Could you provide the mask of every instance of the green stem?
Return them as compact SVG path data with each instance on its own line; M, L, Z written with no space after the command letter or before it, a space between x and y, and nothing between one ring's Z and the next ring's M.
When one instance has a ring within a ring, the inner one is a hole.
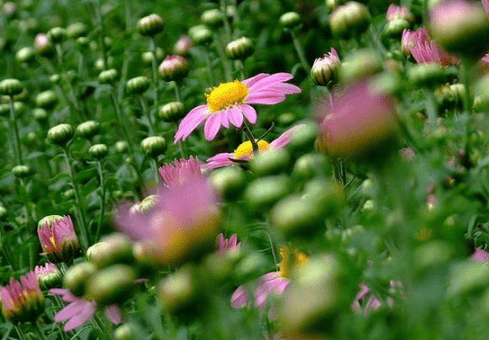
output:
M20 145L19 130L18 132L17 119L14 104L12 97L9 97L10 115L10 123L12 130L13 128L14 141L13 143L15 156L17 165L21 165L23 162L21 150Z
M259 150L258 145L255 138L254 137L251 130L245 120L244 123L243 127L244 126L243 130L244 132L247 136L251 143L253 148L253 154L256 155L258 154Z
M38 323L36 321L34 324L34 328L38 334L40 338L40 339L45 340L47 340L46 336L44 334L40 328Z
M294 30L290 30L290 32L293 42L295 48L301 64L305 71L309 74L311 69L311 68L306 59L304 51L296 35Z
M222 41L219 35L215 33L214 37L214 41L218 55L224 70L225 77L228 82L232 81L232 71L230 66L229 61L226 57L225 52Z
M177 143L181 157L185 159L186 159L186 154L184 148L183 143L181 140L177 142ZM174 123L176 124L176 128L178 129L178 123Z
M231 29L227 16L226 12L228 11L226 9L227 5L227 1L225 0L220 0L220 3L221 11L223 15L223 20L225 32L225 37L227 42L230 42L232 38L232 34Z
M430 126L434 129L436 126L436 121L438 116L437 109L436 100L434 94L431 89L425 89L426 103L426 108L428 119Z
M100 208L100 214L97 226L95 237L95 241L96 243L99 239L101 226L104 215L105 207L105 190L106 192L103 170L103 162L99 161L95 164L97 164L97 168L99 175L101 190L100 197L101 201Z
M154 159L153 157L151 160L151 166L154 173L155 181L155 182L157 185L160 181L160 175L158 171L158 168L155 157Z
M147 106L146 102L143 96L141 95L142 96L138 96L143 114L148 119L149 127L149 131L150 135L154 135L155 133L155 131L152 119L151 114L148 109Z
M153 56L152 61L152 72L154 91L154 105L153 103L154 108L157 108L158 104L158 85L157 64L157 59L156 44L153 35L150 39L150 48Z
M82 251L85 252L88 247L90 243L89 236L85 219L84 208L81 197L78 185L74 175L74 170L71 157L68 146L63 148L63 152L68 169L74 192L76 204L75 209L79 216L81 241Z
M181 94L180 93L179 84L175 81L174 80L175 95L176 99L178 102L182 102Z
M100 0L97 0L95 5L94 6L96 24L99 28L99 41L102 51L103 69L107 69L108 65L107 60L107 49L105 43L105 32L103 22L103 17L101 11L101 7Z
M473 101L472 94L470 88L470 70L473 63L472 59L466 58L462 58L462 75L464 87L465 94L464 99L464 107L465 115L467 116L465 130L465 150L467 157L470 157L471 149L471 145L470 140L472 121L473 121L472 112Z
M18 335L20 339L21 340L26 340L22 331L18 325L14 325L14 329L15 328Z

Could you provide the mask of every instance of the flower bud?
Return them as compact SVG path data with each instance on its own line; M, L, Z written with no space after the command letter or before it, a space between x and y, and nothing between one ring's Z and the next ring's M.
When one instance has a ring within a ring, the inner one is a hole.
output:
M366 31L370 23L370 14L367 7L363 4L354 1L350 1L335 9L331 14L329 20L331 30L333 35L340 38L348 38L355 35L358 35Z
M448 79L447 75L442 66L434 63L423 63L414 65L408 69L407 75L407 79L416 87L424 86L426 87L430 87L439 85L443 83Z
M220 193L224 200L231 201L239 197L243 190L246 184L245 176L242 170L237 167L225 167L217 170L212 173L210 179L212 184Z
M141 94L145 92L150 87L151 83L151 82L147 77L143 76L138 76L127 81L126 86L127 91L131 94Z
M63 42L67 36L67 33L65 29L60 27L54 27L48 31L47 35L50 41L51 41L55 44L59 44Z
M130 323L124 323L116 328L114 332L114 339L117 340L137 340L138 337L137 337L139 333L134 325Z
M116 303L121 304L130 297L130 291L134 288L137 275L134 268L123 264L115 264L94 273L88 280L85 285L86 293L86 298L95 300L98 305L104 306Z
M4 104L0 104L0 116L7 117L7 119L10 115L10 105L5 103Z
M340 76L342 83L349 84L365 78L367 78L382 71L383 67L382 60L377 51L370 49L363 49L354 52L354 53L347 56L343 61L340 71Z
M311 76L315 84L319 85L326 86L330 83L337 83L339 71L341 64L337 51L332 47L331 50L328 54L324 54L322 58L315 59L314 63L311 70Z
M7 212L6 208L2 205L0 205L0 219L2 219L6 217L7 216Z
M101 72L102 71L113 66L113 58L114 57L110 56L105 60L102 58L97 59L95 63L95 68L96 70Z
M87 48L88 47L90 42L88 38L86 37L80 37L75 40L76 47L80 50L83 50Z
M25 165L18 165L13 168L12 167L12 172L15 176L16 177L21 179L24 178L28 177L31 173L31 170L29 166Z
M434 40L443 48L448 52L477 59L484 55L489 48L489 23L487 15L480 3L471 2L463 0L451 0L438 3L432 8L429 14L429 23L428 28Z
M60 75L58 74L54 74L52 75L51 75L49 79L52 84L56 85L60 83L61 79Z
M317 124L313 123L308 123L302 128L298 130L293 133L290 141L286 148L290 151L291 155L300 155L313 150L318 133L318 128Z
M212 33L207 26L203 25L197 25L199 26L194 26L189 29L189 35L191 40L197 45L205 45L211 42L213 39Z
M89 149L89 154L94 158L100 160L104 159L107 155L108 153L108 149L106 145L107 144L93 144Z
M49 39L47 35L43 33L40 33L36 35L34 42L34 48L40 55L48 57L49 56L54 52L53 42Z
M76 40L77 39L84 36L88 33L88 28L85 24L80 22L77 22L72 24L67 27L66 31L68 38Z
M158 111L158 114L161 119L166 122L175 122L184 117L186 113L186 112L182 103L178 101L174 101L166 104L160 107Z
M55 264L49 262L42 266L36 266L34 271L41 288L45 290L52 288L58 287L62 284L63 278L62 274Z
M179 269L179 270L162 280L158 287L158 296L163 303L165 310L168 310L172 314L177 314L187 310L191 306L196 304L196 302L199 297L199 283L197 279L197 271L195 267L191 265L187 265Z
M282 173L288 169L291 161L291 157L289 153L286 149L282 148L268 151L263 153L259 153L250 163L250 168L253 173L257 176L266 176L278 174Z
M177 41L173 48L173 50L174 54L183 56L187 56L190 52L190 51L193 47L193 45L192 41L189 37L184 35Z
M410 24L414 22L414 17L407 7L399 6L393 5L395 4L390 4L387 10L386 17L387 21L393 21L401 19L406 21Z
M85 293L85 286L88 280L92 275L96 273L97 269L95 265L89 262L82 262L72 266L67 270L63 281L63 285L68 289L69 289L72 294L76 296L83 296Z
M76 129L76 133L81 137L86 139L89 140L93 137L98 134L100 129L100 125L97 121L89 120L78 125Z
M144 139L141 143L141 147L145 155L149 156L153 158L157 158L160 155L164 154L167 148L167 146L165 138L158 136L152 136Z
M129 145L127 141L117 141L115 144L115 148L117 152L121 153L125 153L129 149Z
M292 29L297 27L301 24L301 20L300 15L296 12L288 12L283 14L282 14L279 19L279 23L285 28Z
M164 23L162 18L158 15L154 13L140 19L137 24L138 31L141 35L148 36L153 36L163 31L164 27Z
M37 95L35 101L36 101L36 105L47 110L52 109L57 105L58 99L54 91L48 90L43 92L42 92Z
M60 146L64 146L72 139L74 135L74 131L70 124L60 124L48 130L48 135L47 133L48 140L52 143Z
M402 19L398 19L391 21L387 21L386 24L383 29L382 34L387 37L394 38L398 38L402 36L403 31L409 28L410 27L410 23L406 20Z
M18 80L9 78L10 79L5 79L0 82L0 94L12 97L22 92L24 88L23 84Z
M164 60L159 66L158 71L159 75L163 80L168 81L179 81L186 77L189 71L189 65L185 58L178 56L167 56Z
M331 167L326 157L322 154L314 152L312 152L303 155L297 159L294 165L292 172L292 178L300 180L307 180L315 177L322 176L326 176L331 173Z
M201 16L201 22L206 25L214 28L217 27L221 26L223 24L224 14L218 9L211 9L203 12Z
M141 57L144 62L151 65L154 59L154 55L152 51L145 51L147 52L143 52ZM164 50L159 47L157 47L156 50L156 61L159 62L163 59L164 55Z
M19 63L23 63L27 64L33 61L35 57L35 52L33 48L31 47L24 47L17 51L16 55L16 59Z
M101 72L100 73L98 77L100 83L103 84L113 84L118 78L118 73L116 69L109 69Z
M271 176L259 178L251 182L246 189L244 195L247 205L254 210L262 210L267 209L289 193L291 189L291 180L285 175L281 175L277 176Z
M252 42L249 38L245 37L241 37L227 44L226 49L226 54L230 59L237 60L245 60L253 54L254 50L254 46Z
M96 265L98 269L101 269L117 263L125 263L130 264L133 260L133 253L132 242L126 235L119 233L113 233L87 249L86 255L88 260Z
M41 108L35 108L32 112L35 119L41 122L43 122L47 121L48 117L47 111Z

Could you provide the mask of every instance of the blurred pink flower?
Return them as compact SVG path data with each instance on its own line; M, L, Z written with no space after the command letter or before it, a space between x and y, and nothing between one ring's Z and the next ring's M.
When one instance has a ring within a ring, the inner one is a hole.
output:
M174 46L173 50L175 54L183 56L187 56L192 48L194 47L192 40L187 36L183 34Z
M181 185L158 188L156 193L157 199L153 201L154 206L150 209L140 212L133 210L133 202L125 202L117 208L115 219L117 229L134 239L140 241L143 253L147 256L156 264L166 265L178 263L192 254L194 250L199 249L205 244L213 243L218 233L221 214L217 204L218 199L215 192L204 177L191 177L185 179Z
M255 124L257 119L257 115L255 109L249 104L258 104L271 105L279 103L285 100L285 95L300 93L301 89L295 85L283 83L293 78L292 74L286 73L278 73L271 75L262 73L242 81L237 80L233 82L223 83L216 87L207 96L207 104L198 106L191 110L181 122L175 135L174 142L181 140L185 140L196 128L205 122L204 131L205 138L208 140L213 140L217 134L221 126L229 128L230 123L239 129L243 124L245 116L250 123Z
M409 22L411 24L414 20L413 14L411 13L407 7L399 6L397 6L393 4L390 4L387 10L386 17L387 21L391 21L399 19L403 19Z
M489 260L489 253L482 249L477 247L476 246L474 252L471 256L472 259L478 262L487 263Z
M237 163L232 160L251 160L253 157L253 149L250 141L245 141L232 153L220 153L207 159L206 164L201 165L201 168L205 169L209 169L221 167L234 165ZM290 141L293 133L305 126L305 124L299 124L287 130L276 139L269 144L263 140L258 141L258 145L260 152L267 152L268 150L279 149L286 146Z
M48 290L52 294L61 296L63 301L70 303L57 313L54 317L54 321L59 323L61 322L68 321L63 328L66 333L81 326L88 322L95 314L97 310L97 307L95 301L91 301L75 296L67 289L58 289L60 288ZM106 307L104 311L105 315L110 322L114 324L119 324L123 320L118 306L114 304Z
M461 62L459 59L450 55L438 46L430 37L425 26L415 31L405 30L403 31L401 43L401 48L405 54L411 54L417 63L435 63L442 66L457 65Z
M30 271L24 276L20 276L20 282L10 278L10 284L0 288L0 303L2 312L5 317L12 322L16 323L19 322L34 321L44 310L45 300L34 272Z
M351 307L354 311L362 311L365 316L369 314L370 312L380 308L382 304L379 298L372 294L369 287L362 282L360 285L360 290L357 294ZM391 280L389 284L391 291L399 290L399 287L402 287L402 282L398 281ZM387 306L392 307L394 303L394 299L390 296L386 298ZM400 296L404 296L402 292L399 292Z
M163 166L158 169L160 174L163 179L165 185L169 187L170 186L181 185L185 178L194 177L198 177L202 176L201 171L200 164L197 158L190 156L189 160L184 159L176 160Z
M236 249L240 249L241 247L241 242L238 243L237 235L233 234L229 239L225 239L223 234L221 232L217 237L216 244L217 242L218 253L222 254L229 250Z
M73 223L70 216L49 215L39 221L37 232L43 251L43 255L46 255L50 261L55 263L71 261L80 250L79 241L74 229Z

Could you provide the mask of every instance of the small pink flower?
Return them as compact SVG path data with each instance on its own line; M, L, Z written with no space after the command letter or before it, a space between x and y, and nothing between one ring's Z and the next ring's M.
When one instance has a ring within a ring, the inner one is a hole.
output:
M391 4L388 8L386 15L386 19L389 21L393 21L399 19L403 19L411 23L415 20L412 14L409 10L408 8L401 6L397 6L393 4Z
M237 235L233 234L229 239L225 239L223 234L222 233L217 236L216 244L217 242L218 253L222 254L229 250L234 249L240 249L241 247L241 242L238 243Z
M45 300L34 272L30 271L24 276L20 276L20 282L10 278L10 284L0 288L0 302L2 312L7 319L15 323L19 322L34 321L44 310Z
M39 220L37 232L43 250L43 254L47 256L50 261L55 263L62 262L68 262L72 260L74 256L80 251L79 241L74 229L73 223L70 216L51 215Z
M323 57L315 59L314 63L311 69L311 75L313 79L316 84L325 86L331 82L335 82L337 80L338 74L341 64L339 56L337 52L334 48L331 48L330 52L323 55Z
M191 110L181 122L174 139L175 143L180 140L184 140L199 126L205 122L204 129L204 135L207 140L213 140L219 131L221 126L229 129L230 123L239 129L243 124L244 116L250 123L256 124L257 116L255 109L249 104L258 104L271 105L279 103L285 100L285 95L300 93L301 89L295 85L284 83L294 77L288 73L278 73L271 75L262 73L242 81L237 80L233 82L223 83L213 89L207 96L207 104L198 106Z
M163 166L158 169L160 174L163 179L165 185L169 187L170 186L180 185L187 178L198 177L202 176L201 171L200 164L197 158L192 156L187 160L183 159L178 160L174 160L173 163L169 163Z
M73 330L85 324L95 315L97 308L95 301L91 301L75 296L67 289L51 289L49 292L53 294L62 296L62 301L70 303L57 313L54 317L54 322L62 322L67 321L63 329L66 332ZM122 317L118 305L108 305L105 309L104 313L109 321L114 324L118 324L122 321Z
M489 260L489 253L484 250L480 248L476 247L473 254L471 256L472 259L478 262L487 263Z
M187 56L192 48L194 47L192 40L187 36L183 35L177 42L174 46L173 50L175 54L183 56Z
M281 295L287 288L290 284L290 280L284 277L280 276L280 271L275 272L271 272L264 275L260 278L260 282L255 290L254 296L255 300L254 305L259 308L263 309L266 301L270 295ZM231 298L231 306L234 308L239 308L247 304L250 300L247 295L246 290L243 286L239 286L233 294Z
M246 141L239 146L233 153L220 153L208 159L206 164L200 166L204 169L209 169L227 166L231 166L237 164L232 160L251 160L253 157L253 150L250 141ZM259 151L264 152L274 149L279 149L285 147L290 141L293 133L305 126L304 124L299 124L287 130L270 144L262 140L258 142Z

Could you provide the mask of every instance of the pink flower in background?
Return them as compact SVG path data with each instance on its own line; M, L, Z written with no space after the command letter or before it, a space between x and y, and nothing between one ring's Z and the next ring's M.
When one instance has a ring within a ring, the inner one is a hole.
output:
M53 263L48 262L43 266L36 266L34 270L37 279L40 285L44 289L52 288L61 284L63 277L60 271L57 266Z
M80 250L79 241L74 229L73 223L70 216L49 215L39 221L37 232L43 251L43 255L46 255L51 262L70 262Z
M286 95L300 93L301 89L295 85L283 83L293 78L292 74L286 73L278 73L271 75L262 73L242 81L237 80L233 82L223 83L216 87L207 96L207 104L198 106L191 110L181 122L175 135L174 142L181 140L185 140L196 128L205 122L204 129L204 135L207 140L213 140L217 134L221 126L228 128L231 124L238 128L242 127L244 120L244 116L250 123L255 124L257 119L257 115L255 109L249 104L258 104L271 105L279 103L285 100Z
M166 186L171 186L180 185L185 178L198 177L202 176L201 171L200 164L197 158L190 156L189 160L184 159L174 160L173 163L169 163L159 168L159 172Z
M487 263L489 260L489 253L484 250L480 248L476 247L473 254L471 256L472 259L478 262Z
M362 282L360 285L360 290L357 294L351 307L354 311L362 311L363 308L363 314L366 315L375 310L380 308L382 305L381 301L375 295L371 294L371 291L369 287ZM399 287L402 287L402 282L398 281L391 280L389 284L391 291L399 290ZM394 303L394 299L390 296L386 300L388 306L392 307ZM402 292L399 292L400 296L404 296Z
M217 236L216 244L217 242L218 253L222 254L229 250L234 249L240 249L241 247L241 242L238 243L237 235L233 234L229 239L225 239L223 234L222 233Z
M5 317L12 322L16 323L19 322L34 321L44 310L45 300L34 272L30 271L24 276L20 276L20 282L10 278L10 284L0 288L0 303L2 312Z
M250 141L245 141L232 153L220 153L207 159L207 164L201 165L202 169L209 169L221 167L234 165L237 163L232 160L251 160L253 157L253 149ZM278 149L286 146L290 141L293 133L305 126L304 124L299 124L287 130L270 144L261 139L258 143L257 142L260 152L265 152L269 150Z
M410 12L408 8L401 6L397 6L393 4L390 4L388 8L386 15L386 19L389 21L393 21L399 19L403 19L411 23L414 21L414 17L412 13Z
M52 289L48 291L55 295L62 296L62 301L70 303L57 313L54 317L54 322L67 322L63 328L66 333L81 326L88 322L95 314L97 310L97 307L95 301L91 301L75 296L67 289ZM122 320L120 310L117 305L108 305L104 311L105 315L110 322L114 324L119 324Z
M194 47L192 40L187 36L183 34L174 46L173 50L175 54L183 56L187 56L192 48Z

